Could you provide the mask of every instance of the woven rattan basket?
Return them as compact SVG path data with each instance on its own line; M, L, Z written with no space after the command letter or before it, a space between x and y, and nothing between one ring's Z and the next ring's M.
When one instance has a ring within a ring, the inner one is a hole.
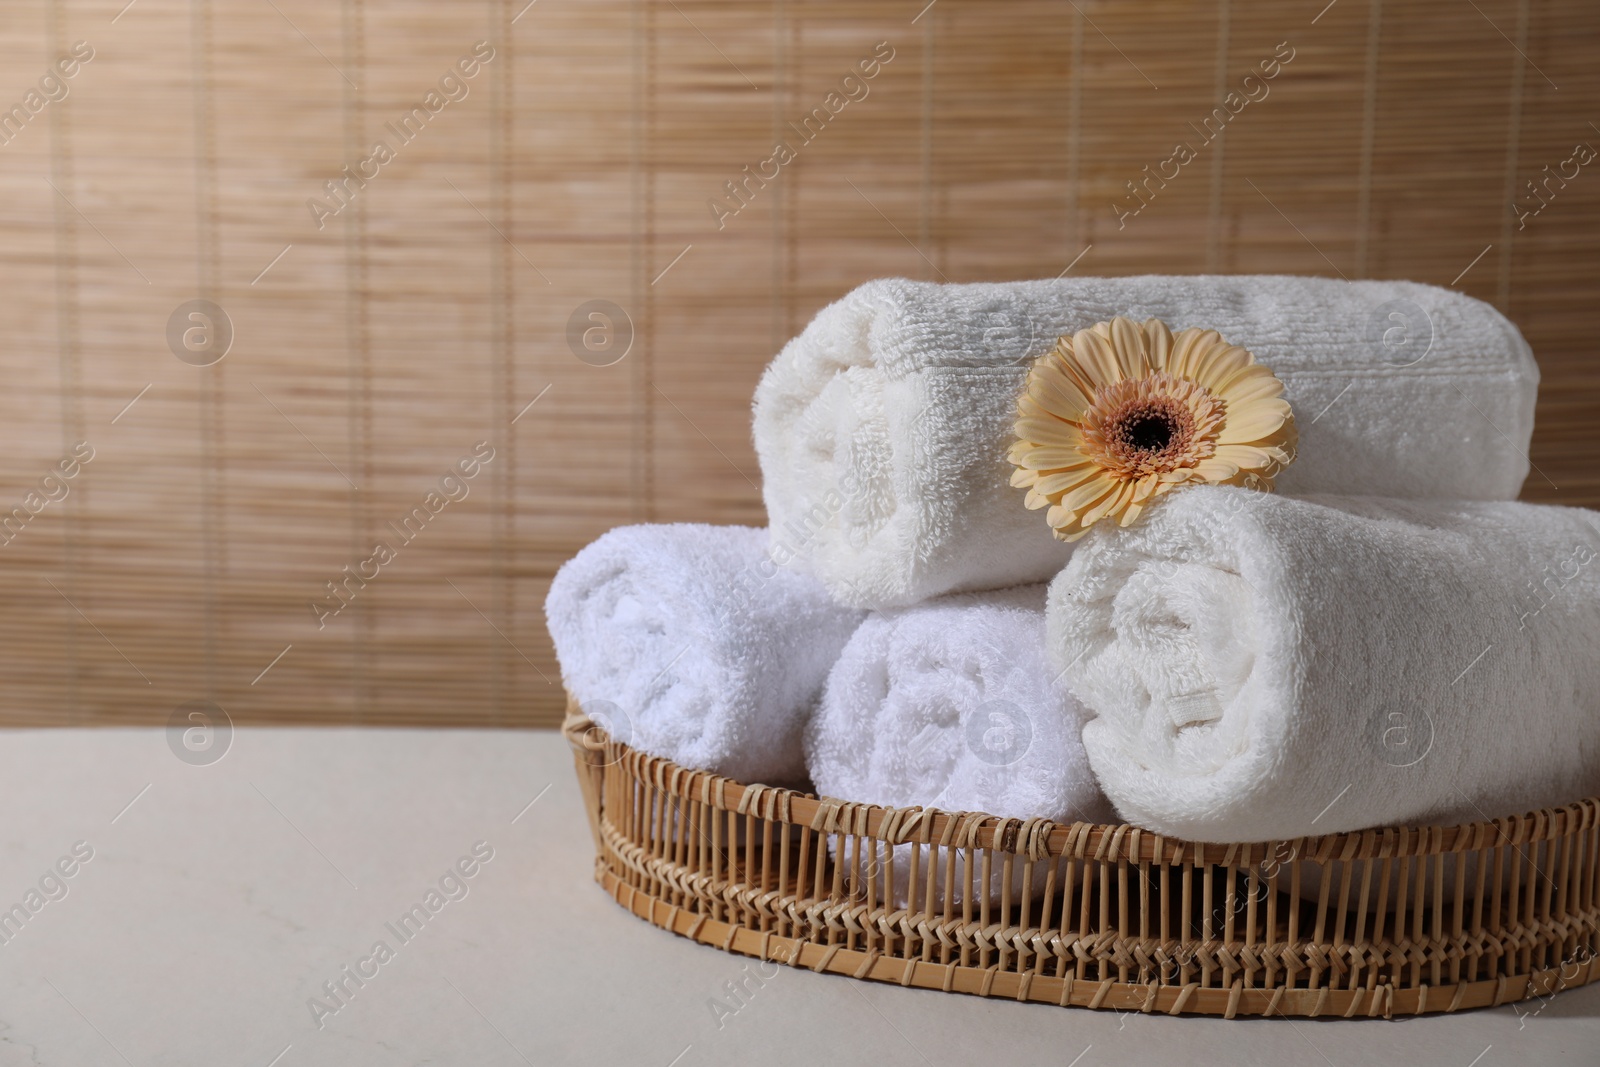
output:
M850 803L769 786L750 786L643 754L607 736L572 702L565 723L597 848L596 879L627 910L665 929L705 944L794 966L917 987L1056 1004L1175 1014L1383 1017L1505 1004L1585 984L1599 977L1600 800L1586 799L1558 809L1456 827L1390 828L1263 844L1192 844L1126 826L1072 824ZM997 886L998 893L961 892L971 885Z

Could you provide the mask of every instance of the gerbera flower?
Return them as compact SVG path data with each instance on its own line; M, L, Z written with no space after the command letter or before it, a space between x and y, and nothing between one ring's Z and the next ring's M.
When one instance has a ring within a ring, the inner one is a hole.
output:
M1270 491L1276 474L1293 460L1298 433L1280 381L1246 349L1226 343L1216 331L1190 328L1174 334L1157 318L1140 324L1122 316L1061 339L1031 367L1014 429L1019 439L1008 455L1017 467L1010 484L1029 489L1025 503L1031 510L1048 506L1047 519L1057 538L1073 542L1104 518L1128 526L1157 496L1188 483L1229 484Z

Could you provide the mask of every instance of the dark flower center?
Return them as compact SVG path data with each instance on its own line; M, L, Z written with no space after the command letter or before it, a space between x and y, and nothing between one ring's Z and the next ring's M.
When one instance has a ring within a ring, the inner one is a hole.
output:
M1120 435L1129 446L1141 452L1158 452L1170 446L1177 429L1172 420L1165 412L1143 412L1126 422L1122 428Z
M1114 478L1125 481L1196 466L1214 454L1215 439L1224 411L1222 403L1198 385L1158 371L1143 379L1124 379L1100 388L1081 426L1085 454Z

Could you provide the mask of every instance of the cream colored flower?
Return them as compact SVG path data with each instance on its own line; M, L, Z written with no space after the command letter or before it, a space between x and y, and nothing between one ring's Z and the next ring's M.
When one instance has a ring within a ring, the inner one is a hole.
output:
M1173 334L1156 318L1141 324L1120 317L1062 339L1031 368L1014 430L1019 440L1010 451L1012 485L1029 489L1025 503L1031 509L1050 507L1046 517L1057 538L1073 542L1103 518L1128 526L1151 501L1176 486L1191 483L1226 484L1271 491L1276 474L1293 461L1298 433L1280 381L1246 349L1226 343L1216 331L1191 328Z

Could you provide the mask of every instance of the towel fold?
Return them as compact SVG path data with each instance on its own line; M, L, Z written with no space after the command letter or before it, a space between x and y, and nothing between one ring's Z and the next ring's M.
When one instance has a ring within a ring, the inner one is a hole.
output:
M829 676L820 705L806 732L807 765L818 793L847 800L895 807L922 806L952 811L980 811L1007 818L1098 821L1109 812L1090 771L1079 735L1085 715L1046 660L1043 584L979 594L954 595L911 607L869 615L845 646Z
M618 527L586 547L556 573L546 603L546 614L565 686L584 709L628 744L690 768L706 770L748 783L791 785L805 782L802 730L832 664L863 614L834 604L818 581L776 565L767 555L767 531L748 527L675 524Z
M1047 611L1049 648L1073 692L1096 717L1084 729L1084 743L1101 784L1123 818L1154 830L1194 840L1251 842L1399 824L1454 824L1559 805L1600 791L1600 516L1587 510L1506 502L1440 502L1328 497L1298 500L1223 486L1179 490L1130 529L1092 532L1051 586Z
M1412 283L1264 276L1143 277L946 285L894 279L867 283L827 308L773 360L756 391L754 435L777 560L813 572L844 603L873 608L903 606L937 594L1049 580L1070 553L1009 483L1016 401L1032 361L1062 336L1120 315L1161 318L1172 329L1207 326L1275 370L1298 417L1301 457L1277 479L1284 493L1372 493L1407 498L1513 499L1525 478L1538 373L1524 339L1494 308L1454 292Z

